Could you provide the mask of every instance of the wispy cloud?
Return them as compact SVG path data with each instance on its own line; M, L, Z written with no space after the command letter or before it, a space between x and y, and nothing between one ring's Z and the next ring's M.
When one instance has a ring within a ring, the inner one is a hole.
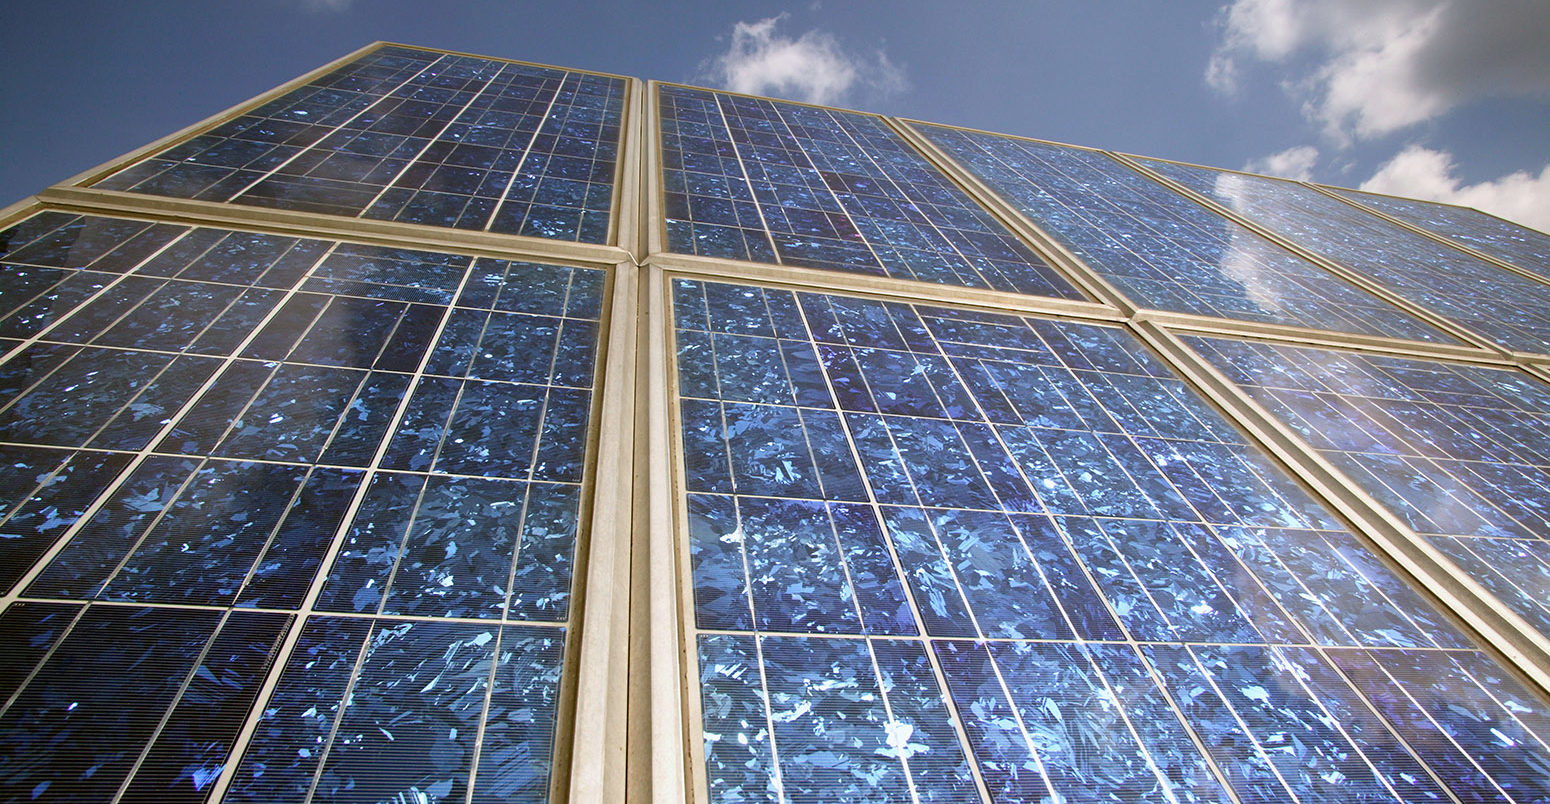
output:
M1470 206L1550 233L1550 164L1546 164L1537 177L1525 171L1519 171L1494 180L1464 186L1454 174L1455 166L1451 153L1412 144L1382 166L1370 179L1360 185L1359 189Z
M302 0L303 7L308 11L320 13L340 13L346 11L351 7L353 0Z
M1254 61L1282 64L1292 71L1281 84L1302 103L1305 116L1321 124L1331 140L1343 144L1384 135L1439 116L1459 106L1488 97L1550 96L1550 15L1543 0L1361 0L1235 0L1221 13L1222 38L1207 67L1206 81L1221 92L1232 93L1240 87L1245 64Z
M819 30L811 30L794 39L776 30L788 15L783 14L753 22L739 22L734 26L728 50L710 60L702 69L707 80L729 90L752 94L767 95L820 104L837 104L852 100L859 95L887 96L903 91L907 86L903 70L891 61L881 49L868 54L848 53L833 35Z
M1251 160L1243 166L1245 171L1283 177L1303 181L1311 180L1313 176L1313 169L1319 157L1319 151L1315 146L1303 145L1294 147L1260 158Z

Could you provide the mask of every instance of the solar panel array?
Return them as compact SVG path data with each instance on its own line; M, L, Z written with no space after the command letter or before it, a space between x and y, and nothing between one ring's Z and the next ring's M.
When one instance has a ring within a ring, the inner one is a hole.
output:
M432 803L534 801L617 785L717 802L1550 802L1550 716L1531 653L1513 670L1373 547L1296 478L1309 467L1262 451L1263 422L1236 423L1183 379L1214 367L1298 438L1523 621L1550 638L1550 387L1511 361L1550 365L1546 237L1470 210L1367 194L1237 174L853 112L664 83L633 109L631 79L384 44L120 166L91 186L17 207L0 226L0 798L7 801ZM671 533L642 533L644 489L609 519L613 479L592 474L655 436L607 429L666 402ZM606 330L604 293L661 268L666 299L636 298L607 316L643 327L630 338ZM638 207L670 254L625 254L613 210ZM652 656L640 656L640 587L677 593L679 619L651 621ZM641 388L599 370L648 357L656 333L669 333L670 361L636 363ZM604 606L581 578L607 583L605 557L638 576ZM622 166L645 162L659 196L624 200ZM1141 309L1131 320L1080 291L1106 282ZM1536 359L1455 341L1441 317ZM1024 236L1032 227L1067 252L1049 260ZM503 234L572 241L556 265L553 246ZM350 225L328 215L435 226ZM166 196L231 205L181 205L168 220ZM650 663L681 658L681 681ZM664 378L672 400L640 396ZM1171 343L1154 353L1133 331ZM257 206L322 216L256 214Z
M603 282L603 271L45 211L3 232L0 391L0 593L17 596L1 616L0 748L7 799L203 801L226 770L226 801L542 799L546 793L564 653Z

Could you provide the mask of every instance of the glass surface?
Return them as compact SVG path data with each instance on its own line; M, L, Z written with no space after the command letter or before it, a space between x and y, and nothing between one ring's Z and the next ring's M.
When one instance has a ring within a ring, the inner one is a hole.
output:
M953 285L1076 299L1085 298L876 116L670 85L659 87L668 249L681 253L836 270Z
M1445 334L1099 152L992 134L918 124L917 129L1140 306L1179 312L1363 334L1451 342Z
M1502 219L1470 208L1339 188L1326 188L1332 191L1372 208L1427 230L1550 279L1550 235Z
M385 46L207 132L141 160L94 184L104 189L595 243L607 243L626 85L622 78L397 47Z
M605 274L599 270L44 212L0 234L0 327L17 336L0 344L0 593L20 596L0 617L0 800L58 801L180 801L205 801L226 774L229 801L540 801L546 799L570 600ZM257 730L235 756L250 719ZM266 684L275 697L253 709Z
M1532 352L1550 352L1550 287L1494 266L1311 189L1288 181L1142 158L1141 163L1306 248L1369 277L1398 296L1444 316L1511 349Z
M1472 801L1508 789L1529 799L1550 792L1538 769L1550 760L1543 704L1486 660L1429 605L1135 340L1117 328L678 279L673 285L688 557L706 780L712 801L1076 801L1420 801L1446 798L1445 787Z
M1422 360L1352 354L1310 348L1188 338L1190 344L1381 503L1542 632L1550 635L1550 387L1519 371Z

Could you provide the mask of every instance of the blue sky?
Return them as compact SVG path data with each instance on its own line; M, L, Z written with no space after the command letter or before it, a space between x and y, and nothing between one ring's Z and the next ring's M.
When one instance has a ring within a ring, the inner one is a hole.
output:
M649 78L712 85L1223 167L1240 167L1467 204L1550 230L1550 3L1545 0L1168 0L913 2L863 0L781 3L590 0L563 2L356 0L144 0L132 3L12 0L0 36L9 72L0 92L0 203L12 201L205 117L373 40L381 39Z

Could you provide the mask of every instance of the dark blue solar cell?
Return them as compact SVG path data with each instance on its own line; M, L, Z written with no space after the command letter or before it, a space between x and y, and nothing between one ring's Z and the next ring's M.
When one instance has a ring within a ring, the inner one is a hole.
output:
M781 802L781 789L774 772L771 745L771 726L764 701L762 665L757 654L753 635L702 635L698 640L699 691L704 719L702 729L707 780L712 801Z
M38 344L9 360L0 370L0 437L7 441L62 446L100 445L112 448L133 449L140 448L193 393L218 365L214 360L131 351L65 348Z
M472 800L477 804L491 804L514 800L546 801L552 764L565 637L563 629L508 626L501 629L493 683L484 720Z
M11 446L0 448L0 487L5 490L0 499L0 589L9 592L24 576L80 518L97 497L129 464L130 456L117 454L83 453Z
M67 217L60 213L43 213L9 229L3 234L4 262L72 269L89 269L114 273L123 273L133 268L168 243L189 230L185 227L131 220L88 216Z
M399 371L415 371L444 314L443 309L430 306L345 297L317 297L312 294L298 294L289 300L275 323L261 331L243 356L269 360L288 360L293 362ZM291 314L303 308L316 315L299 326Z
M404 376L347 369L282 364L262 382L248 404L228 418L221 415L227 399L253 393L255 384L242 372L227 371L184 418L184 423L209 422L208 435L220 438L214 445L207 440L191 442L181 436L182 426L168 437L169 446L187 452L203 447L215 455L237 458L329 463L360 466L369 463L409 383ZM217 406L217 410L202 410L208 403Z
M290 623L290 616L274 614L232 613L217 632L201 662L124 791L123 801L204 802L212 785L230 761L231 748L276 657L278 646Z
M85 607L77 605L23 602L14 602L0 614L0 638L7 647L4 653L0 655L0 701L9 701L35 671L48 653L64 636Z
M361 657L362 649L372 625L371 620L321 617L308 618L296 645L286 660L273 694L267 701L247 749L242 756L227 793L227 801L261 803L305 799L313 785L318 765L333 736L345 695Z
M417 795L440 800L465 796L479 724L482 719L496 645L496 629L468 623L395 623L378 621L368 642L317 777L314 800L386 800Z
M51 802L111 800L145 746L150 743L220 621L220 612L105 606L97 606L83 615L0 717L0 766L8 769L0 785L6 799ZM43 754L49 762L36 761Z

